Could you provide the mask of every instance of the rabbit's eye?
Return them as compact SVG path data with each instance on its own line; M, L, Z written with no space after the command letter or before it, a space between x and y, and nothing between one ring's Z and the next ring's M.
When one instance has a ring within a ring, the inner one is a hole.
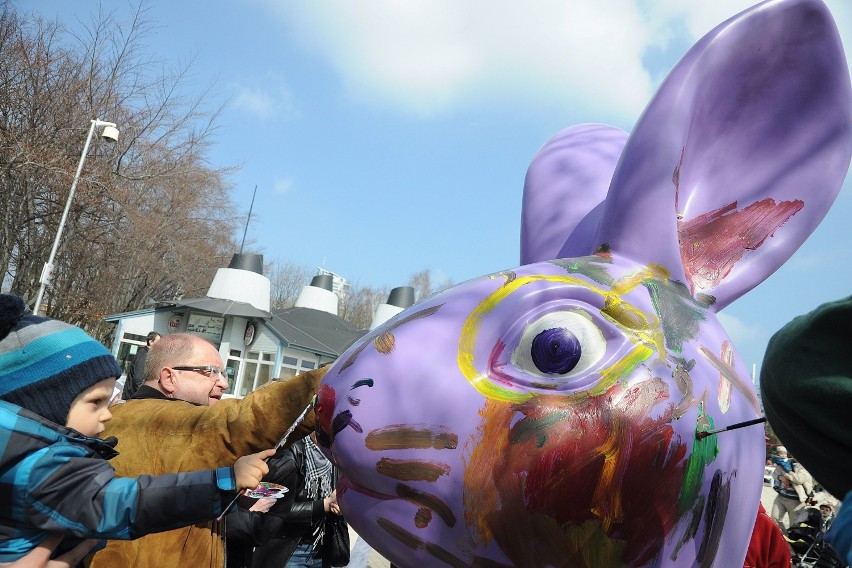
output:
M580 359L582 352L580 342L570 330L562 328L550 328L541 332L532 340L531 351L532 360L537 368L546 373L563 374L572 370Z
M544 315L526 327L512 355L512 361L517 366L531 371L535 370L549 376L556 375L567 376L583 373L600 360L606 349L606 341L601 331L585 313L578 311L563 311Z

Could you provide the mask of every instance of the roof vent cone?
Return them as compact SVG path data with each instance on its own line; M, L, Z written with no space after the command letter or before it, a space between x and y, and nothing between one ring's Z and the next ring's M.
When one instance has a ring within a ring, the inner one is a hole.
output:
M263 275L263 255L251 254L234 254L228 268L219 268L207 292L207 297L246 303L260 310L269 312L271 303L271 284L268 278Z
M338 315L338 307L339 297L332 291L333 279L331 275L318 275L313 277L310 285L303 287L295 303L295 307L300 308L308 308L326 312L334 315Z
M312 278L310 285L311 286L323 289L330 291L333 291L333 279L332 275L328 274L320 274L322 275L317 275Z
M404 286L392 289L389 295L386 303L379 304L375 310L374 317L371 323L370 330L374 329L404 310L414 304L414 288L410 286Z
M228 268L250 271L258 274L263 275L263 256L259 254L247 253L239 253L233 255Z
M413 286L402 286L392 289L388 297L387 304L393 306L405 309L415 304L415 292Z

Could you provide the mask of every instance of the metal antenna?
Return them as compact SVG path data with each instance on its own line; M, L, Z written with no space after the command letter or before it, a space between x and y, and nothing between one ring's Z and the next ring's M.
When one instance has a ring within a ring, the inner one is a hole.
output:
M240 248L239 253L242 254L246 236L251 217L257 189L257 185L255 185L253 194L248 215Z

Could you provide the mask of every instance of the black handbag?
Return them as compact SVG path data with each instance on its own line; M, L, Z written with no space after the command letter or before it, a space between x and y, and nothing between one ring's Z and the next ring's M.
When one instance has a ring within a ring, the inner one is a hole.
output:
M330 513L325 516L324 524L325 522L322 549L323 566L338 567L346 566L349 562L350 558L350 542L347 522L342 515L335 515Z

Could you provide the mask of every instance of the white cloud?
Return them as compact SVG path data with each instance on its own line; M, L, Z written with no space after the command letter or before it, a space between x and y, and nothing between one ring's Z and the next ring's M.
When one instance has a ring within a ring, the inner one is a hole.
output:
M269 74L264 80L264 88L236 84L232 84L235 94L232 100L232 105L236 108L241 109L261 119L266 119L288 115L294 112L291 92L282 78Z
M273 185L273 189L276 194L284 194L289 192L293 188L295 184L295 180L292 178L287 178L285 179L276 179Z
M303 41L332 65L353 97L426 115L440 112L459 104L509 97L568 106L580 99L638 114L652 91L649 77L641 64L642 47L647 43L649 31L632 0L613 0L567 3L560 0L542 0L534 4L499 1L475 0L462 3L451 0L359 0L335 4L324 0L301 3L285 3L269 0L286 24L293 26Z
M765 332L760 325L749 324L734 316L723 312L718 312L718 318L735 346L756 341L764 337Z
M236 95L233 100L233 106L247 111L262 118L267 118L271 116L275 113L275 102L269 95L261 91L241 86L236 86Z
M745 0L542 0L530 4L506 0L406 0L370 0L291 2L263 0L303 43L327 61L338 74L351 97L376 105L385 105L422 115L434 115L457 107L502 99L514 103L606 110L611 114L635 119L656 88L642 58L649 46L664 47L676 39L693 42L718 24L756 2ZM828 0L841 26L851 27L848 0ZM688 37L675 37L675 30L685 30Z

